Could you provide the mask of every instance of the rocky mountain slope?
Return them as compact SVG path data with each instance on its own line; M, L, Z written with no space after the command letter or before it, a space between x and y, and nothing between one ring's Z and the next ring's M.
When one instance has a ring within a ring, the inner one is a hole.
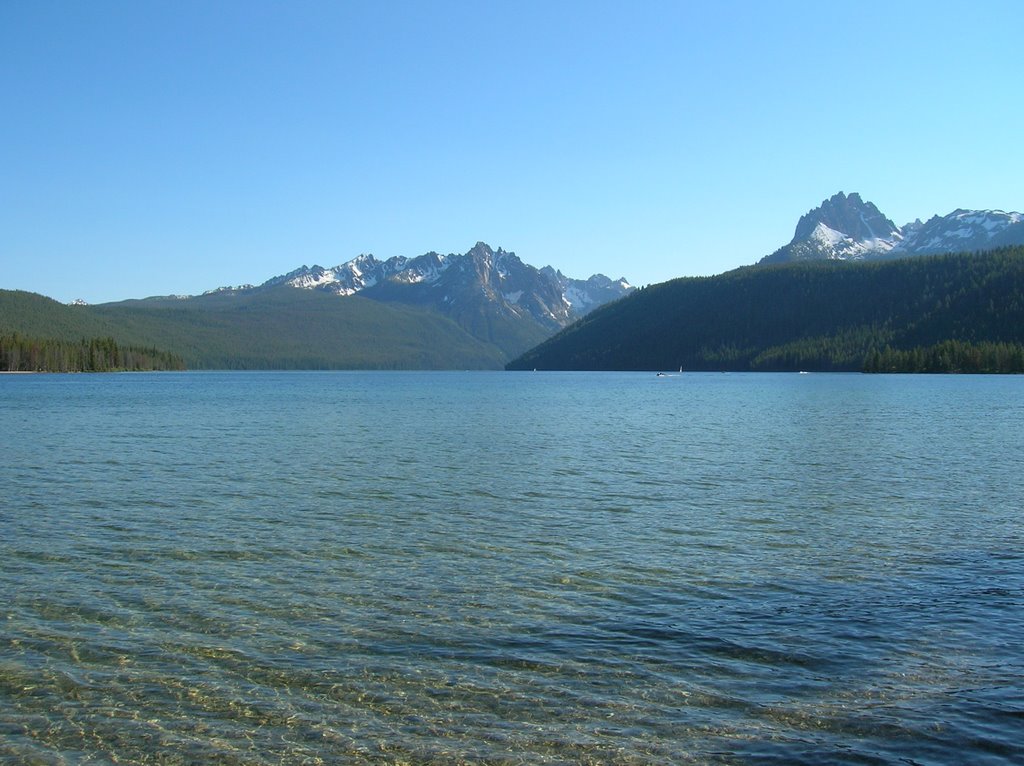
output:
M1020 213L997 210L956 210L944 216L935 216L923 223L919 220L899 227L881 213L873 203L863 200L858 193L846 194L839 192L800 218L791 242L763 259L759 263L779 263L808 260L861 260L988 250L1007 245L1024 244L1024 217Z
M550 331L558 330L597 307L625 295L633 289L624 278L613 280L598 273L586 280L571 279L549 266L540 270L525 263L513 253L479 242L466 253L443 255L433 252L412 258L397 256L381 261L371 255L363 255L332 268L303 266L289 273L271 279L259 287L221 288L221 290L246 291L281 285L322 291L341 296L359 295L376 300L432 307L447 316L457 318L468 314L492 313L507 320L526 319L537 323Z

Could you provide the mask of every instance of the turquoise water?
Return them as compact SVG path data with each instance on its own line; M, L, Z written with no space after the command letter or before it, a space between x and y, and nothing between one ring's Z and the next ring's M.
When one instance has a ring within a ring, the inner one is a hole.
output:
M702 764L1020 764L1024 697L1024 377L937 376L481 373L179 373L0 377L0 761L5 763Z

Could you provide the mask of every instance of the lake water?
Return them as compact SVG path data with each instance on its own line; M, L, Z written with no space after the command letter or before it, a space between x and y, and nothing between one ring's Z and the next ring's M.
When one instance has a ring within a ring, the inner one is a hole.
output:
M176 373L0 377L0 761L5 763L432 764L1007 764L1024 762L1024 381L1023 377L594 373Z

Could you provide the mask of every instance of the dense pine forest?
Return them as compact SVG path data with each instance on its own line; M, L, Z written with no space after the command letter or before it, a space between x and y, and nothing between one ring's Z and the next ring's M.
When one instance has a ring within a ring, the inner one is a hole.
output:
M180 370L186 368L181 358L153 348L125 347L119 345L111 338L93 338L72 342L48 338L23 337L17 334L0 335L0 371L9 372L101 372L124 371Z
M1024 246L982 253L923 257L871 262L822 261L746 267L714 277L680 279L646 288L596 311L508 365L508 369L637 370L727 370L919 372L1024 372Z

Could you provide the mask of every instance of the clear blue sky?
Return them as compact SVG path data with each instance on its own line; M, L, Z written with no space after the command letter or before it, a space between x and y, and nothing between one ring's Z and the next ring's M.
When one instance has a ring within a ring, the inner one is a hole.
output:
M798 217L837 191L859 192L898 224L963 207L1024 211L1024 57L1019 0L869 2L621 2L495 1L349 2L2 0L0 15L0 287L99 302L258 282L305 264L336 265L365 252L381 257L467 251L478 239L516 252L524 261L581 278L599 272L640 284L720 272L753 262L790 240Z

